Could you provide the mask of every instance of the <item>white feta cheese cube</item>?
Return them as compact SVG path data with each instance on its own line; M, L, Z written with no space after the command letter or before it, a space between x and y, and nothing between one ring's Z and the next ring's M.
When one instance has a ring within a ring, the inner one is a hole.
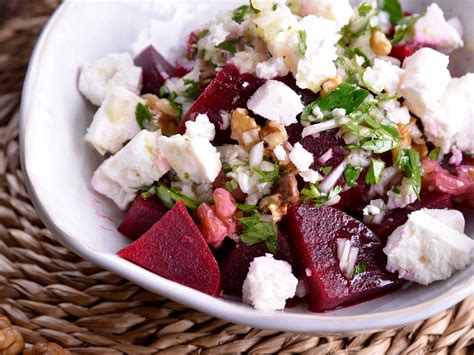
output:
M273 149L273 152L276 158L280 161L285 161L288 157L287 153L283 146L280 144Z
M403 74L404 70L393 64L387 61L381 59L375 58L373 66L366 69L363 75L363 80L375 90L379 92L384 91L391 95L395 94L399 85L400 81L400 76Z
M436 3L432 3L427 9L426 13L416 23L414 27L414 42L429 45L444 53L448 54L455 50L464 46L461 34L462 32L462 28L456 18L449 21L446 21L444 14L440 7Z
M144 100L129 90L113 85L108 88L106 98L99 109L94 116L92 124L88 129L85 138L90 143L102 154L109 152L113 154L120 150L125 142L133 138L140 130L135 114L137 103L146 104Z
M132 57L129 53L111 53L93 62L84 64L81 68L79 79L79 90L89 101L98 106L102 104L106 96L109 84L120 86L136 94L140 94L142 75L142 69L134 65Z
M340 29L347 24L348 24L353 14L353 10L351 5L348 0L295 0L290 3L294 12L303 17L310 15L316 15L336 22L337 28Z
M272 121L278 122L286 126L297 122L297 115L302 112L304 107L298 94L282 82L274 80L268 80L265 84L260 87L252 96L247 103L248 108L257 114Z
M211 144L207 138L199 137L189 137L185 135L175 135L171 137L160 136L158 142L161 152L168 161L173 169L178 175L182 181L188 181L200 184L214 182L221 169L222 165L220 160L220 156L215 147Z
M287 67L283 58L272 58L268 60L257 64L256 65L256 73L257 77L269 80L278 77L282 77L286 76L289 72L289 68Z
M444 280L451 276L455 271L465 269L472 261L474 246L474 241L460 231L460 212L451 210L447 211L421 209L411 213L406 223L395 230L389 237L384 252L387 256L387 269L391 272L398 271L400 277L415 282L426 285L438 280ZM456 225L456 229L450 226ZM450 212L454 216L449 216Z
M288 155L290 160L301 173L308 170L313 162L314 162L314 158L313 154L308 151L298 142L294 146L292 151Z
M246 278L244 281L242 288L243 302L250 304L259 310L268 311L282 310L285 306L286 300L290 298L294 297L298 283L298 279L292 274L291 265L285 261L279 260L275 260L271 254L267 254L264 256L255 258L250 264L249 270Z
M304 171L299 174L303 179L305 182L314 183L323 179L323 177L316 171L312 169L307 169L309 170Z
M390 190L387 195L388 199L387 205L388 209L403 208L417 200L417 195L413 188L412 184L412 180L404 177L399 188L399 193Z
M405 70L400 79L399 92L405 99L405 103L409 110L419 117L423 117L427 113L431 111L436 111L439 101L443 96L450 81L451 77L448 67L449 60L448 56L429 48L422 48L406 59L402 65Z
M158 145L158 139L161 135L160 131L152 132L144 130L139 133L124 147L116 154L103 162L95 172L92 181L92 185L95 190L113 200L120 209L125 209L131 201L133 201L137 194L137 187L145 185L150 185L157 181L166 173L170 170L170 166L159 150Z
M402 106L398 100L390 100L381 103L377 106L384 110L387 119L394 123L407 125L409 123L411 117L408 109L406 106Z
M214 124L209 121L209 117L205 114L198 114L194 121L188 121L185 123L186 129L186 135L191 138L198 137L202 137L210 141L214 139L216 133Z
M260 11L265 10L272 10L275 3L278 6L285 5L286 1L284 0L251 0L252 5L255 9Z

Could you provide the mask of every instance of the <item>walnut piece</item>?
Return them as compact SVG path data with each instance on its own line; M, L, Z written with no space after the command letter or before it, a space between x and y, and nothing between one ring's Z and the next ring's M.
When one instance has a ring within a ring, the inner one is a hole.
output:
M260 141L260 126L256 123L255 119L249 116L247 110L242 108L238 108L233 112L231 120L231 138L238 141L239 145L243 147L246 151L250 151L252 147Z
M25 350L23 354L26 355L71 355L71 352L68 350L63 348L59 345L55 343L47 342L49 343L38 343L34 345L34 346L30 348Z
M295 204L299 203L300 196L298 188L298 184L295 176L291 174L283 175L277 183L273 191L280 196L283 203L286 204Z
M323 83L321 91L321 96L325 96L335 89L337 89L342 82L343 81L341 76L339 75L336 76L336 77L329 79Z
M372 32L372 33L370 41L371 48L377 56L385 56L389 55L392 49L392 46L390 41L383 32L379 30L376 30Z
M175 134L178 123L178 114L167 99L159 99L156 95L150 94L146 94L141 97L146 101L147 106L149 107L152 114L153 120L152 125L153 123L155 129L160 128L163 135L170 136Z
M263 128L261 129L260 134L261 139L266 143L266 148L271 151L277 146L284 143L288 140L288 135L286 130L284 126L280 123L268 120Z
M270 212L272 216L273 223L277 223L287 214L287 210L288 206L282 202L280 194L274 194L265 197L260 201L259 205L260 209L264 212Z

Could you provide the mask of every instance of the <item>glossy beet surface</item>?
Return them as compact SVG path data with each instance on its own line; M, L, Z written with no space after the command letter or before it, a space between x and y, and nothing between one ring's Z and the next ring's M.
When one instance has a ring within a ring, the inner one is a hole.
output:
M306 275L306 283L308 294L309 309L316 312L327 311L338 307L363 301L386 292L398 286L400 282L395 274L390 273L385 270L386 258L382 250L383 246L378 237L362 223L343 212L334 208L324 206L319 208L308 205L298 205L290 208L285 223L287 233L291 236L290 241L294 255L294 259L300 275ZM365 264L365 271L355 276L351 279L346 278L339 268L339 261L337 257L337 238L343 238L352 240L352 246L359 248L355 265Z
M445 193L435 191L431 192L426 192L421 194L421 200L418 200L412 204L404 208L395 209L391 210L385 215L380 224L372 224L368 226L385 242L387 239L397 227L405 223L408 219L408 215L412 212L423 208L438 209L452 209L451 195Z
M310 168L315 169L325 166L337 166L344 158L344 148L345 144L342 138L336 136L337 130L335 129L322 132L316 137L312 136L308 136L302 139L301 134L303 130L303 127L299 122L286 127L289 138L288 141L293 145L299 141L305 149L314 155L314 161ZM319 162L318 158L330 149L333 149L333 157L324 163Z
M230 112L237 108L246 108L248 100L252 95L265 81L250 74L240 74L239 69L233 65L228 65L219 72L215 78L206 88L182 119L178 127L178 133L184 133L185 129L185 122L189 120L194 120L199 113L206 113L211 121L216 127L216 139L214 143L219 143L226 142L230 136L230 128L224 129L221 115L221 111Z
M254 258L265 255L265 254L270 252L264 243L260 243L253 245L247 245L241 242L232 245L222 258L220 264L220 269L222 277L222 288L224 293L239 296L242 294L242 285L247 275L249 266L251 262ZM277 242L277 251L275 255L276 259L286 261L292 265L293 265L293 259L288 242L287 236L281 231L279 230Z
M168 212L168 208L154 195L146 199L143 199L140 194L135 200L126 214L122 222L118 228L118 231L122 234L133 239L137 239L147 231Z
M163 277L181 284L211 295L220 295L220 275L217 263L203 236L189 214L183 202L179 201L160 221L155 224L141 237L128 246L116 253L122 257Z
M149 46L140 53L134 60L135 65L141 67L143 71L142 94L150 93L153 94L158 95L161 87L167 79L176 75L174 67L153 47Z

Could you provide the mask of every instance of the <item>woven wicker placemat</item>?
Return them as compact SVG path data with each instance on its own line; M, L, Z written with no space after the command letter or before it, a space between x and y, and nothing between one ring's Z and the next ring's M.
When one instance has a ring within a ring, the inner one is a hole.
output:
M256 329L219 320L153 294L83 260L57 243L49 231L45 229L28 199L19 165L18 126L19 118L20 92L27 64L35 41L50 14L57 5L58 0L34 0L26 3L16 14L0 24L0 308L23 336L27 345L48 341L56 342L75 353L96 353L100 354L165 352L170 353L260 353L291 352L349 354L449 353L460 354L473 353L474 333L473 327L474 317L473 311L474 297L430 319L404 328L347 338L310 336Z

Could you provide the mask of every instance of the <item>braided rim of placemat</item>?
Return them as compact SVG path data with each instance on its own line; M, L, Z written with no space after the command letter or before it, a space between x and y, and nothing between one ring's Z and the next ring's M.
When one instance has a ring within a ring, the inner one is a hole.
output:
M234 353L245 352L256 353L293 352L346 354L351 353L370 354L429 353L471 353L474 340L473 315L474 296L458 305L427 320L399 329L351 337L322 337L253 329L246 326L232 324L198 312L151 293L83 260L57 243L51 234L42 224L28 198L19 164L18 127L21 89L25 71L34 43L40 31L59 0L35 0L27 3L17 15L0 24L0 150L0 307L29 344L47 341L56 342L76 353L140 353L171 352Z

